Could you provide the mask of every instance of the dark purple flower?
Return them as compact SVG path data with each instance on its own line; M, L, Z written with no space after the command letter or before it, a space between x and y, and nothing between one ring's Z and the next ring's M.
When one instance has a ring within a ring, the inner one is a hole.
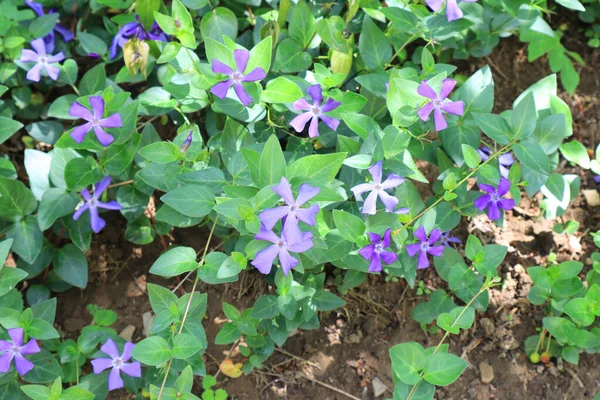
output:
M267 230L272 230L276 223L281 219L285 219L284 223L283 232L285 236L292 244L301 241L302 233L298 226L298 220L312 226L315 224L315 219L319 209L319 205L313 205L307 208L301 208L305 203L314 197L320 192L320 188L316 188L306 184L302 184L299 190L297 199L294 199L290 184L285 177L282 177L280 183L272 187L273 191L282 197L282 198L287 205L264 210L259 216L261 222Z
M459 238L452 236L451 235L451 231L447 231L443 233L442 234L435 245L440 245L446 247L452 247L451 243L457 244L461 244L462 242Z
M139 16L136 16L136 21L134 21L127 23L121 27L111 42L110 51L110 59L114 59L117 54L118 48L122 48L124 45L130 38L135 37L140 40L153 40L166 42L168 41L168 37L162 30L156 22L154 22L150 30L146 30L140 20Z
M502 177L508 178L509 171L514 162L514 158L511 153L505 153L498 156L499 165L499 169ZM484 146L477 150L478 153L483 161L487 161L494 152L489 148Z
M435 127L437 131L440 131L447 128L448 125L442 112L458 115L464 115L464 101L446 101L448 96L455 86L457 81L447 78L443 80L439 97L434 90L429 85L426 81L422 81L417 90L418 94L432 100L420 108L417 113L421 120L427 121L432 111L434 112L434 117Z
M474 206L480 210L488 209L488 217L492 220L496 220L501 218L501 209L506 210L511 210L516 205L513 199L501 198L509 192L511 184L508 179L502 178L497 188L491 185L482 184L478 184L480 188L487 194L481 196L474 202Z
M249 51L244 49L238 49L234 51L234 56L236 67L235 71L229 66L216 59L212 59L212 71L219 74L227 75L229 78L214 85L209 91L218 97L222 99L226 97L229 90L232 85L238 98L244 106L248 106L253 100L251 96L247 93L242 84L244 82L249 82L260 81L266 77L265 71L259 67L244 75L250 55Z
M190 130L190 132L186 139L185 140L181 148L181 152L185 152L188 149L192 142L193 138L193 131Z
M73 41L74 35L68 28L64 26L59 23L56 23L52 30L43 38L47 52L52 53L55 48L55 33L60 34L65 42ZM25 0L25 4L28 6L40 17L45 15L42 4L35 2L31 0ZM54 10L50 9L48 14L55 14Z
M0 357L0 373L5 373L9 371L11 363L13 359L18 373L21 376L25 375L34 368L34 364L23 356L40 352L40 349L35 339L31 339L27 344L23 345L24 330L21 328L16 328L14 329L9 329L8 333L12 341L0 340L0 353L4 353Z
M594 178L594 181L598 184L600 184L600 175L596 175Z
M116 113L106 118L103 118L105 105L103 98L100 96L91 96L89 100L92 107L92 112L87 108L75 101L69 109L69 115L84 119L88 122L73 129L71 136L77 143L81 143L84 139L87 133L93 128L96 136L100 143L104 146L110 145L115 140L111 135L105 132L103 128L117 128L122 126L122 122L120 114Z
M399 201L396 197L388 194L385 190L392 189L404 182L404 178L394 174L389 174L387 179L382 184L382 161L378 161L368 169L373 179L373 182L360 184L350 189L358 199L360 195L365 192L370 191L370 193L365 200L362 209L362 214L376 214L376 204L378 196L381 199L385 206L387 212L392 212L405 213L409 211L408 209L402 209L395 211L394 210Z
M120 374L122 372L132 377L141 378L141 366L140 362L127 363L131 358L131 354L135 346L132 342L126 342L124 346L123 353L119 355L119 350L112 339L108 339L106 343L101 346L100 350L111 358L98 358L91 361L94 373L99 374L107 369L112 368L108 380L108 387L109 391L122 388L124 384Z
M101 56L97 53L95 53L91 52L93 53L88 53L88 57L95 59L99 59L100 57Z
M446 14L448 22L458 19L462 18L463 14L462 10L458 7L458 0L447 0ZM435 12L439 10L443 4L444 0L425 0L428 6ZM475 2L478 0L459 0L464 2Z
M253 237L257 240L265 240L274 244L258 252L251 264L257 268L262 274L269 274L275 259L278 255L283 272L287 276L290 270L296 266L300 261L290 255L290 252L297 253L301 253L309 250L313 245L312 240L313 236L312 232L301 232L300 240L296 242L289 242L285 234L285 226L280 238L271 230L266 228L261 224L260 231Z
M368 234L371 244L364 247L359 250L359 253L365 260L370 261L368 272L382 272L382 261L387 265L391 264L396 261L398 257L395 252L383 250L390 246L391 238L391 229L387 229L384 234L383 240L379 234L369 232Z
M95 184L95 189L92 196L87 189L85 189L79 193L84 198L85 202L79 204L73 216L73 220L77 220L88 208L90 212L90 221L92 229L95 233L97 233L106 226L105 220L100 217L98 213L98 208L110 210L121 210L121 206L117 201L102 202L98 200L109 185L111 180L110 176L105 176L102 180Z
M21 54L20 61L23 62L35 62L35 65L28 70L26 77L32 81L39 82L41 70L44 69L49 77L53 80L57 80L60 72L60 68L53 64L64 60L64 54L61 52L53 56L47 54L43 39L39 38L32 41L31 45L35 51L27 49L23 49Z
M295 117L289 124L299 133L302 132L310 119L311 121L309 128L309 137L313 138L319 136L318 125L319 118L334 131L338 128L340 121L323 114L334 110L342 104L330 98L322 105L323 98L321 86L317 84L308 88L307 90L313 102L312 106L306 99L302 98L294 102L293 106L295 110L307 110L309 111Z
M410 257L414 257L419 252L417 269L423 269L429 267L430 263L428 258L428 254L437 257L442 256L445 247L436 243L440 238L443 233L437 229L433 229L428 237L426 233L425 228L422 226L415 231L414 236L421 242L406 246L406 249Z

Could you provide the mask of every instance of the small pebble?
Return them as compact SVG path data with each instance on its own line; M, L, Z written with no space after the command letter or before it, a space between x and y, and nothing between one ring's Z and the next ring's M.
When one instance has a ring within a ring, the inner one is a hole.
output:
M481 362L479 365L480 375L481 381L482 383L487 384L491 383L494 379L494 372L492 366L490 365L486 362Z

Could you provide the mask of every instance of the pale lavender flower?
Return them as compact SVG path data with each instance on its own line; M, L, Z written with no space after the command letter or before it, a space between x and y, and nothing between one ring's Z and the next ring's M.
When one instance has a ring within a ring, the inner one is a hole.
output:
M389 265L396 261L398 257L395 252L383 250L389 247L391 242L391 229L388 228L385 232L383 239L377 234L369 232L368 234L371 244L364 247L359 250L359 253L365 260L370 261L368 272L382 272L382 261L387 265Z
M500 172L502 177L508 178L509 171L514 162L514 158L511 153L503 153L498 157L499 167ZM483 161L487 161L494 152L489 148L484 146L476 150Z
M96 136L100 143L104 146L110 145L115 140L111 135L105 132L103 128L118 128L122 126L121 114L116 113L106 118L103 118L105 106L104 99L100 96L91 96L89 100L92 107L92 112L77 101L73 103L69 110L69 115L83 119L89 122L73 129L71 136L77 143L81 143L84 139L87 133L93 128Z
M460 239L454 236L451 236L451 231L447 231L443 233L442 234L435 245L440 245L446 247L452 247L451 243L457 244L461 244L462 242Z
M140 20L139 16L136 16L136 21L129 22L122 26L112 40L110 48L110 59L114 59L118 53L118 48L122 48L129 39L135 37L140 40L151 40L167 42L169 38L162 30L155 21L149 30L146 30Z
M53 80L57 80L60 72L60 68L54 64L64 60L64 56L62 51L55 55L47 55L44 40L40 38L31 41L31 46L35 51L28 49L23 49L21 54L20 61L23 62L34 62L35 64L28 70L26 77L32 81L39 82L42 69L46 71L47 75Z
M99 201L102 194L107 188L109 185L111 180L110 176L105 176L102 180L95 184L95 189L93 195L91 195L87 188L80 192L81 196L84 198L85 202L79 204L72 218L75 220L79 219L84 212L89 209L90 213L90 222L92 230L97 233L106 226L105 220L100 217L98 212L98 208L110 210L121 210L121 205L116 201L103 202Z
M63 38L64 42L70 42L74 37L73 33L66 27L60 23L56 23L52 30L43 38L45 45L46 51L51 54L55 48L55 35L56 33L60 34ZM25 4L31 8L40 18L45 15L42 4L35 2L31 0L25 0ZM50 9L48 14L54 14L56 13L54 9Z
M301 253L309 250L313 245L312 240L313 236L312 232L301 232L300 240L296 242L289 242L285 234L285 226L279 238L272 230L266 228L261 224L260 232L253 237L257 240L265 240L274 244L258 252L251 264L257 268L262 274L269 274L272 266L276 257L279 256L279 262L286 277L290 270L294 268L299 263L298 259L291 256L289 252L297 253Z
M447 0L446 13L447 18L448 22L462 18L464 14L458 5L459 0L452 0ZM443 4L444 0L425 0L428 6L435 12L439 10ZM475 2L478 0L460 0L464 2Z
M313 138L319 136L318 125L319 118L330 128L335 131L338 128L340 121L324 114L324 113L332 111L342 104L330 98L323 104L322 90L320 84L315 85L310 86L307 90L313 102L312 106L306 99L302 98L294 102L293 106L295 110L307 110L309 111L296 116L289 124L299 133L303 131L309 120L311 121L309 128L309 137Z
M272 230L275 225L279 220L284 219L284 223L283 232L290 242L295 243L300 241L302 233L297 225L299 220L311 226L315 225L315 219L319 209L319 205L313 205L306 208L301 208L305 203L314 197L320 192L320 188L316 188L306 184L301 185L298 193L298 197L295 200L290 185L285 177L282 177L280 183L272 187L272 190L280 196L287 205L264 210L258 217L267 230Z
M428 238L425 229L422 225L414 232L414 236L418 239L420 243L417 243L406 246L407 254L412 257L419 253L417 269L423 269L429 267L430 263L428 257L430 255L437 257L442 256L445 247L436 243L440 238L443 233L437 229L433 229Z
M402 209L395 211L393 210L399 202L397 198L387 193L386 190L392 189L404 182L404 178L394 174L389 174L387 179L382 182L382 161L378 161L368 169L373 179L373 182L360 184L350 189L357 199L363 193L370 192L364 202L362 209L362 214L376 214L377 209L376 205L378 196L385 205L387 212L407 213L409 209Z
M222 99L226 97L229 90L232 85L238 98L244 106L248 106L253 100L251 96L247 93L242 84L244 82L249 82L260 81L266 77L265 71L259 67L244 75L244 72L247 66L250 54L248 50L242 49L238 49L234 51L234 57L236 65L235 72L231 67L216 59L212 59L212 68L213 72L229 76L227 80L218 83L211 88L209 92Z
M34 364L23 356L25 355L34 354L41 351L35 339L31 339L27 344L23 345L24 331L22 328L17 328L13 329L9 329L8 331L11 341L0 340L0 353L4 353L0 357L0 373L5 373L9 371L13 358L18 375L23 376L34 368Z
M464 101L450 101L446 99L456 85L456 81L448 78L443 80L439 97L434 90L429 85L426 81L422 81L417 90L418 94L432 100L420 108L417 113L420 119L424 121L428 120L431 113L433 110L434 116L435 127L437 131L440 131L446 129L448 125L442 112L458 115L464 115Z
M487 213L490 220L497 220L502 217L501 210L511 210L515 205L515 201L512 199L502 198L509 192L511 184L508 179L502 178L497 188L491 185L479 184L480 189L487 193L475 200L474 205L476 208L483 211L487 208Z
M132 377L141 378L141 366L140 362L127 363L131 358L131 354L135 346L132 342L125 342L122 354L120 354L116 344L112 339L108 339L106 343L101 346L100 350L111 358L98 358L91 361L94 373L99 374L105 370L111 368L108 380L108 389L110 391L124 387L124 383L121 377L121 372Z

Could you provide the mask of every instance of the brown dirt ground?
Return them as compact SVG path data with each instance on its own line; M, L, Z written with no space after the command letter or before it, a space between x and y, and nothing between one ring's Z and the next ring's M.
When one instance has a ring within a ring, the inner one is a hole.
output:
M528 362L523 350L523 342L541 324L542 310L527 303L526 296L531 283L523 269L544 262L550 251L557 253L560 259L586 260L595 247L580 233L569 236L553 234L553 222L539 219L538 199L524 199L517 210L508 213L506 227L500 232L482 218L461 225L459 235L463 240L471 232L487 243L493 241L510 246L509 255L500 268L506 285L492 291L488 313L477 315L474 327L449 341L451 350L469 362L469 368L458 381L436 393L436 399L495 399L508 400L531 399L592 399L600 390L600 358L583 354L579 366L534 365ZM317 380L361 399L373 399L372 379L376 377L392 390L388 349L394 344L416 340L427 346L436 345L442 335L427 335L409 315L414 306L425 299L401 282L386 282L382 276L370 276L366 282L345 297L348 306L336 312L323 313L319 330L300 332L290 338L282 349L319 365L319 370L277 351L265 364L263 369L234 380L219 374L219 384L233 399L348 399L345 395L301 377L299 371L312 372ZM89 255L91 276L90 285L83 291L74 289L59 295L58 327L69 336L74 337L91 319L84 307L91 302L119 313L117 331L130 324L136 325L134 340L142 339L142 314L150 309L147 296L128 297L124 294L135 278L145 275L150 280L173 288L178 282L161 281L148 274L148 269L163 249L159 240L142 248L121 239L125 222L114 217L105 231L95 237ZM472 72L487 63L491 65L496 85L496 106L498 112L510 107L514 98L530 85L550 73L545 59L526 63L526 47L513 38L502 42L490 58L471 60L464 73ZM582 81L576 96L561 95L573 109L576 138L593 150L600 130L598 120L600 107L597 95L600 84L592 66L600 65L600 52L587 49L567 39L567 46L585 53L586 66L580 69ZM241 282L218 287L200 285L199 290L210 295L205 325L210 344L224 321L221 304L225 300L239 308L250 307L260 293L271 290L255 271L243 272ZM581 223L581 233L599 230L599 215L579 195L565 217ZM205 246L206 234L202 229L176 230L171 242L193 246L196 250ZM205 359L209 373L217 372L217 362L224 359L230 347L210 345ZM446 287L432 268L418 275L429 288ZM562 171L581 175L583 188L595 188L591 174L562 164ZM491 384L481 384L479 362L488 362L496 375ZM113 399L127 399L128 395L123 391L113 393ZM190 290L190 283L185 283L182 290Z

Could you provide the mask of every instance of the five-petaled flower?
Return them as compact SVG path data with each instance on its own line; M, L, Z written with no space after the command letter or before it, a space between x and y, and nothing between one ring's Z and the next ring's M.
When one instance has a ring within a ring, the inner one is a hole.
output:
M365 200L362 209L362 214L376 214L376 204L378 196L381 199L385 206L387 212L407 213L410 210L406 209L394 210L399 201L397 198L387 193L386 190L395 188L403 182L404 182L404 178L394 174L389 174L387 179L382 182L382 161L379 161L368 168L369 171L373 179L373 183L365 183L354 186L351 190L356 198L365 192L370 191L370 193Z
M272 230L275 225L280 219L284 219L283 230L284 235L292 244L302 240L302 233L298 226L298 220L312 226L315 224L315 219L319 209L319 205L313 205L306 208L301 208L305 203L314 197L320 192L320 188L316 188L306 184L301 185L298 196L295 200L290 185L285 177L282 177L280 183L272 187L272 190L280 196L287 205L264 210L259 216L260 221L266 230Z
M99 374L105 370L111 368L108 380L108 387L109 391L122 388L124 384L120 374L122 372L132 377L141 378L141 364L138 362L127 363L131 358L131 354L135 346L132 342L125 342L123 353L119 355L119 351L115 343L112 339L108 339L106 343L101 346L100 350L111 358L98 358L91 361L94 373Z
M307 91L313 102L312 106L306 99L302 98L294 102L293 106L295 110L303 110L308 111L295 117L289 124L299 133L302 132L310 119L311 121L309 128L309 137L313 138L319 136L318 125L319 118L330 128L335 131L338 128L340 121L324 114L325 113L332 111L342 104L330 98L323 104L322 90L320 84L308 87Z
M464 14L458 5L459 0L452 0L447 0L446 10L446 14L448 22L462 18ZM441 7L444 1L445 0L426 0L427 5L436 13ZM475 2L478 0L460 0L464 2Z
M391 229L388 228L385 232L383 238L377 234L369 232L368 234L371 244L364 247L359 250L359 253L365 260L370 261L368 272L382 272L382 261L387 265L394 263L398 257L395 252L383 250L390 246L391 238Z
M430 263L428 257L429 254L436 257L442 256L445 246L436 244L443 233L437 229L433 229L428 238L425 229L422 225L414 232L414 236L418 239L420 243L417 243L406 246L406 249L410 257L414 257L419 252L417 269L423 269L429 267Z
M88 122L73 129L71 136L77 143L81 143L84 139L87 133L93 128L96 136L100 143L104 146L110 145L114 140L113 136L107 133L103 128L118 128L122 126L121 114L117 113L113 114L107 118L103 118L105 107L104 99L100 96L91 96L89 100L92 107L92 112L77 101L73 103L69 110L69 115L84 119Z
M301 232L299 241L295 242L289 241L285 234L285 226L279 238L272 230L270 230L261 225L260 231L253 237L257 240L270 241L272 245L258 252L251 264L257 268L262 274L269 274L273 263L276 257L279 256L279 262L286 277L290 270L296 266L300 261L290 255L290 252L297 253L301 253L309 250L313 245L312 240L313 236L312 232Z
M115 58L119 47L122 48L129 39L135 37L140 40L153 40L166 42L168 41L168 37L155 21L149 30L146 30L140 20L139 16L136 16L136 21L129 22L122 26L112 40L110 48L110 59Z
M236 95L244 106L248 106L253 100L251 96L247 93L242 84L244 82L250 82L259 81L267 77L265 72L262 68L257 67L247 74L244 74L247 66L250 54L248 50L242 49L235 49L234 56L236 67L235 72L231 67L216 59L212 59L212 71L219 74L227 75L228 79L214 85L210 90L214 95L222 99L226 97L229 90L233 85Z
M92 230L97 233L106 226L105 220L100 217L98 212L98 208L110 210L121 210L121 205L116 201L103 202L99 201L102 194L106 189L110 183L111 179L110 176L105 176L102 180L95 184L95 190L92 196L87 188L80 192L85 201L79 204L73 216L74 221L75 220L79 219L84 212L89 209L90 213L90 222Z
M55 35L56 33L60 34L63 38L64 42L70 42L74 37L73 33L66 27L57 22L47 35L42 38L45 44L46 51L49 53L53 52L55 48ZM43 17L45 15L42 3L35 2L31 0L25 0L25 4L31 8L39 17ZM47 15L57 14L54 9L50 9Z
M24 331L22 328L16 328L14 329L9 329L8 331L11 341L0 340L0 353L4 353L0 357L0 373L5 373L9 371L11 363L13 359L18 373L21 376L25 375L34 368L34 364L23 356L40 352L40 349L35 339L31 339L27 344L23 345Z
M21 54L20 61L23 62L34 62L35 64L28 70L26 77L32 81L39 82L41 70L44 69L49 77L53 80L57 80L60 72L60 68L54 64L64 60L64 56L62 51L55 55L49 55L46 53L46 49L44 41L41 37L31 42L31 46L35 51L28 49L23 49Z
M487 208L488 217L492 220L497 220L502 217L501 210L511 210L515 205L515 201L512 199L502 198L509 192L511 184L508 179L502 178L497 188L491 185L483 184L478 184L483 191L487 193L475 200L474 205L476 208L482 211Z
M498 157L499 169L502 177L508 178L509 171L514 162L514 158L511 153L503 153ZM489 148L484 146L476 150L483 161L487 161L494 152Z
M456 85L456 81L447 78L443 80L439 96L437 94L429 85L426 81L422 81L417 90L418 94L431 100L419 109L417 113L421 120L426 121L428 120L432 110L434 114L435 129L439 131L446 129L448 125L442 112L458 115L464 115L464 108L465 106L463 101L447 101L448 96Z
M447 231L443 233L442 234L436 244L439 245L446 247L452 247L451 243L457 244L461 244L462 242L460 239L454 236L451 236L451 231Z

